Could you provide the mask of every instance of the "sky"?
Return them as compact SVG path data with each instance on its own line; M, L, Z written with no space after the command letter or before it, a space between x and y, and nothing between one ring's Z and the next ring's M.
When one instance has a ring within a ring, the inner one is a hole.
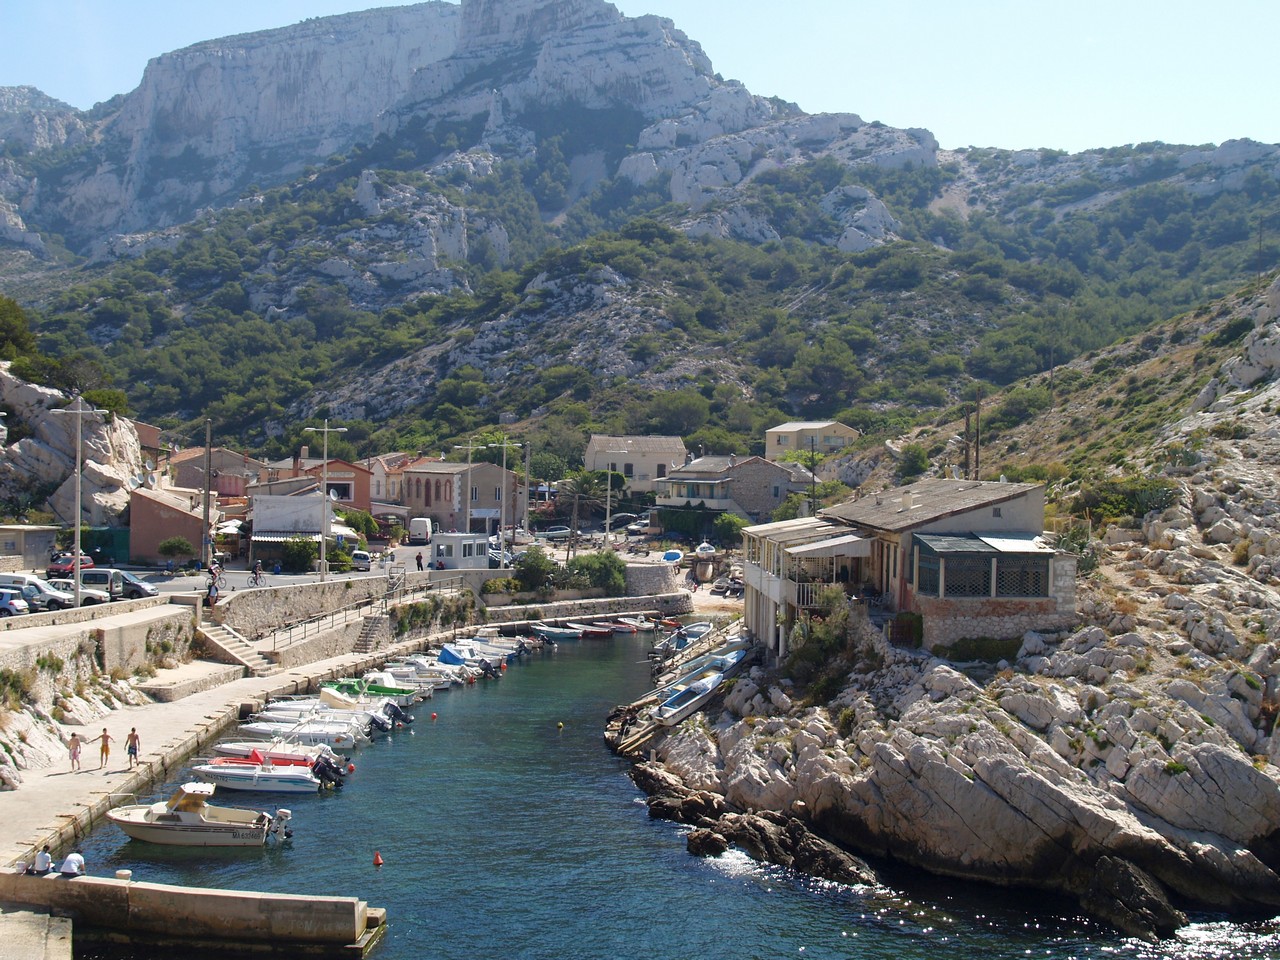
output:
M849 112L896 127L926 127L945 148L976 146L1080 150L1157 140L1169 143L1204 144L1245 137L1269 143L1280 143L1280 110L1275 109L1274 41L1280 34L1280 3L1268 0L970 0L614 0L624 15L663 15L700 44L720 76L741 81L754 93L792 101L808 112ZM7 40L0 64L0 86L30 85L82 109L138 86L148 59L192 43L380 5L362 0L0 0L0 26Z

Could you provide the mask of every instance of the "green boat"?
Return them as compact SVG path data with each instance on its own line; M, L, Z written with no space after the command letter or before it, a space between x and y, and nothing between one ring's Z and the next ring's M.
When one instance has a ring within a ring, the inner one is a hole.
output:
M321 682L321 687L330 688L350 697L389 698L402 707L415 703L420 697L420 690L372 682L364 678L340 678L335 680Z

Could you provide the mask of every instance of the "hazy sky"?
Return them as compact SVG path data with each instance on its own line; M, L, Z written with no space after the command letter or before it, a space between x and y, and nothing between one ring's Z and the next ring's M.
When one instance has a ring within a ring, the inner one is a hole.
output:
M1280 32L1280 2L1269 0L985 0L614 0L624 15L663 15L700 43L721 76L743 81L752 92L793 101L809 112L850 112L894 126L928 128L944 146L1052 147L1073 150L1154 140L1197 144L1243 137L1280 143L1280 112L1275 105L1274 43ZM352 0L0 0L5 52L0 61L0 86L29 84L82 109L139 85L147 59L191 43L379 5Z

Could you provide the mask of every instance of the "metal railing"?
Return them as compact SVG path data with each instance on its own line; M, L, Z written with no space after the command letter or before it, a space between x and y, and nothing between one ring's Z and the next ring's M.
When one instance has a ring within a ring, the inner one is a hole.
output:
M461 577L452 577L447 579L431 581L412 587L402 586L389 592L382 598L371 597L362 599L329 612L287 624L273 631L271 635L271 650L275 652L348 622L354 614L366 608L380 607L383 615L388 613L391 606L413 602L432 593L459 592L465 585L465 579Z

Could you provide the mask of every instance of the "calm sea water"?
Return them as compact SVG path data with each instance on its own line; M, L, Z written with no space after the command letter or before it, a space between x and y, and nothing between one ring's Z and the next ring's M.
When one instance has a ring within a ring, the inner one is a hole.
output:
M853 889L805 878L731 854L709 861L686 854L681 826L649 819L639 793L601 739L603 720L611 706L632 699L649 687L644 638L569 643L511 668L503 680L443 693L416 708L416 725L353 755L359 769L337 796L223 795L223 803L267 809L284 804L294 812L295 837L283 848L218 851L166 848L130 841L114 826L102 827L84 845L90 872L105 875L129 867L137 880L323 895L355 895L389 911L389 932L374 960L468 957L477 960L608 958L871 958L1004 957L1280 958L1280 924L1234 924L1205 917L1178 940L1151 947L1125 940L1077 915L1070 904L910 874L894 875L884 889ZM153 952L76 953L79 958L155 959Z

